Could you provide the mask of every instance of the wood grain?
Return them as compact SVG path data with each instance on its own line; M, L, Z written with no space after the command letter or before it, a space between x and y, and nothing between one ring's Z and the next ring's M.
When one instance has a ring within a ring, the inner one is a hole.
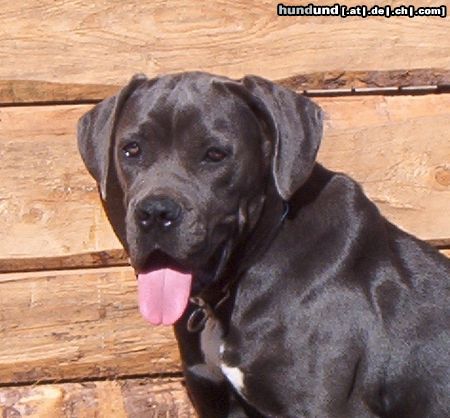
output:
M196 416L188 398L181 379L130 379L110 381L98 381L82 383L71 383L4 388L0 388L0 415L4 418L141 418L187 418Z
M423 69L450 70L450 63L446 51L450 50L450 27L446 19L434 17L417 17L413 19L402 17L369 17L365 19L358 17L278 17L276 13L277 2L266 0L239 1L221 0L212 5L195 3L188 0L156 0L151 2L98 0L94 2L52 0L12 2L0 0L0 15L0 80L8 81L5 87L16 102L42 94L31 84L24 89L24 81L41 81L47 83L62 83L63 91L55 93L55 100L73 100L80 96L80 88L75 84L92 84L94 91L100 85L122 85L133 73L144 72L151 76L163 73L199 69L235 77L253 73L273 79L326 71L389 71ZM394 7L405 3L401 0L389 1L370 0L363 3L369 6L390 4ZM436 0L422 0L419 6L437 6ZM346 6L359 5L360 0L348 0ZM315 5L330 5L329 0L317 0ZM46 85L47 93L52 85Z
M76 147L75 126L77 118L91 106L72 106L7 107L0 109L0 208L0 271L12 271L45 268L45 258L60 257L52 265L56 268L69 268L93 265L124 263L124 258L108 251L119 251L120 246L111 229L99 203L96 187L83 166ZM405 229L436 244L450 243L450 218L445 214L449 204L450 182L450 142L447 135L450 130L450 95L429 95L425 96L382 97L378 96L316 99L326 111L325 136L318 159L330 168L347 172L362 183L369 196L376 202L387 217Z
M104 269L0 275L0 375L0 383L11 383L81 379L88 376L113 378L118 376L143 375L180 371L178 350L170 327L151 327L140 316L137 306L136 280L130 268L110 268Z
M0 184L0 237L2 242L0 250L1 258L13 258L64 256L120 248L115 237L107 224L107 220L99 204L96 185L87 174L77 150L75 133L77 120L90 106L61 106L51 107L12 108L0 109L0 176L3 180Z

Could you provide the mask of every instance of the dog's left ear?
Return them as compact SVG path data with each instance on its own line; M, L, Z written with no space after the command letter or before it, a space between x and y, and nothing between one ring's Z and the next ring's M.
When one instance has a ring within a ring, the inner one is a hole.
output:
M136 74L130 81L117 95L107 98L98 104L79 119L77 130L78 147L82 158L88 170L97 182L101 193L102 200L106 200L107 194L106 190L112 162L112 154L114 143L114 133L116 121L122 107L127 98L138 85L147 79L144 74Z
M323 133L323 113L320 107L309 99L286 88L259 77L253 76L247 76L238 82L250 95L251 104L264 118L271 132L270 133L273 139L273 152L272 169L275 185L279 194L287 202L297 189L307 180L313 168ZM232 88L232 82L227 86Z
M101 197L103 206L114 231L125 248L126 244L124 218L125 220L125 209L123 201L123 192L116 177L113 154L114 154L115 128L118 117L125 101L140 84L148 79L143 75L137 74L130 81L118 94L104 100L82 116L79 121L77 135L79 151L84 163L92 177L96 180Z

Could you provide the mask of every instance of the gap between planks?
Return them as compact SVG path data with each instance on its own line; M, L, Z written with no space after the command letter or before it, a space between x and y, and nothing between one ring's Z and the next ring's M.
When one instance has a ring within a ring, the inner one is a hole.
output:
M280 79L276 79L275 82L312 97L330 97L354 95L416 95L450 93L450 71L439 69L415 69L413 70L376 71L343 71L319 72L295 75ZM0 107L44 106L90 104L95 104L118 91L121 85L109 84L78 84L58 83L29 80L0 80Z
M113 381L123 381L133 379L133 380L156 379L174 379L183 378L183 374L181 371L176 372L144 373L111 375L98 376L92 375L84 377L75 377L63 379L45 379L25 381L15 382L0 382L0 388L10 388L31 386L55 384L78 383Z
M12 280L9 276L3 277L1 275L32 273L39 273L48 274L54 272L69 270L80 270L91 271L95 269L99 269L117 267L130 267L127 255L124 250L116 249L111 250L107 250L82 254L77 254L66 256L46 257L7 259L0 259L0 283ZM441 240L424 240L429 244L439 250L450 251L450 238Z

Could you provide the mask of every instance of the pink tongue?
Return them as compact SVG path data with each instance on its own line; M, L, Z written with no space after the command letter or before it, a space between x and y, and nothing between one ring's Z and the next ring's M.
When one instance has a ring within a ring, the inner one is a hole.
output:
M143 273L138 275L138 292L139 308L142 315L145 319L154 325L170 325L177 321L181 316L186 308L189 299L192 277L190 274L183 274L170 269L162 269L148 273Z

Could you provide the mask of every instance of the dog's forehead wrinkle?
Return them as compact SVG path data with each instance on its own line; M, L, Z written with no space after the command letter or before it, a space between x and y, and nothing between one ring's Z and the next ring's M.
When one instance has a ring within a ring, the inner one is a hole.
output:
M239 104L229 103L226 108L218 112L216 108L210 106L206 103L201 102L194 105L184 106L180 108L174 115L173 135L179 140L183 142L187 141L190 146L196 146L200 147L210 145L225 145L234 146L238 145L240 141L249 141L254 138L260 138L260 133L259 126L255 118L247 113Z
M135 126L127 126L127 134L125 139L138 139L142 138L143 139L150 138L156 135L156 133L160 130L157 123L155 123L150 119L136 124Z
M214 90L211 88L210 83L205 83L202 79L204 77L185 77L177 78L175 77L170 84L170 88L168 89L167 100L167 104L174 106L192 103L198 103L200 99L210 97Z

